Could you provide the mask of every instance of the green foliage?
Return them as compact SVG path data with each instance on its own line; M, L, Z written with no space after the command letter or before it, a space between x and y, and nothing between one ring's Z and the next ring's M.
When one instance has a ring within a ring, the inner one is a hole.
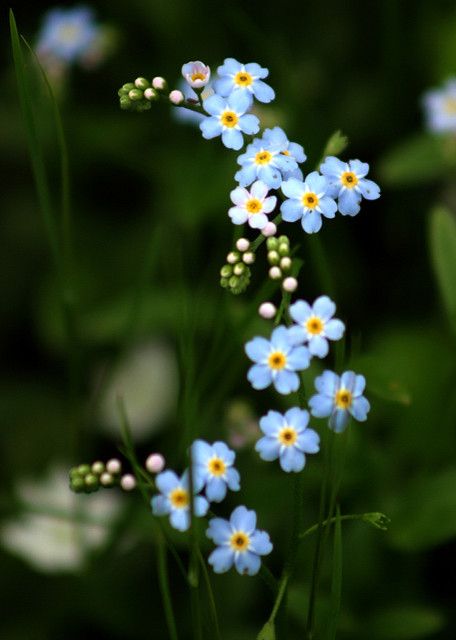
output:
M456 333L456 217L446 208L441 206L433 209L430 215L429 239L431 251L432 262L446 312L450 323Z
M369 638L373 640L418 640L421 638L428 638L441 631L445 623L444 618L440 612L434 609L425 606L407 605L400 605L376 612L365 621L365 628L369 630Z

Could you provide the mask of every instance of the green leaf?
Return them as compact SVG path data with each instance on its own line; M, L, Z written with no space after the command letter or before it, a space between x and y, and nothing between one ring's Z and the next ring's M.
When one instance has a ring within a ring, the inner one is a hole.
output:
M363 627L369 630L368 637L373 640L415 640L428 637L440 631L443 627L445 623L444 619L441 613L433 609L414 605L403 605L401 606L393 607L374 613L364 622Z
M456 536L456 468L449 468L439 473L435 473L415 479L407 486L402 487L390 507L392 523L390 527L390 540L396 546L404 550L414 552L422 551L442 543Z
M327 640L335 640L337 632L340 611L340 607L342 586L342 533L340 509L338 505L337 509L334 533L333 555L332 564L332 578L330 604L330 614L328 624Z
M275 640L276 637L274 624L272 621L268 621L263 627L259 633L257 637L257 640Z
M331 136L328 140L325 146L323 153L322 158L319 164L321 164L327 156L336 156L343 152L348 145L348 140L347 136L343 135L341 131L337 129Z
M429 237L432 261L444 305L451 324L456 331L456 220L450 211L442 206L438 206L431 213Z

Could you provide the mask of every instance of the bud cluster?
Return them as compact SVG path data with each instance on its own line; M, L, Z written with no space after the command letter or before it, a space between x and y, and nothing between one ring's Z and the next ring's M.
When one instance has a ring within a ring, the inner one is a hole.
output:
M77 493L91 493L96 491L101 488L109 488L119 484L121 469L121 464L119 460L115 459L111 459L106 464L100 461L97 461L91 464L81 464L75 467L71 468L69 473L70 489Z
M236 295L244 292L250 283L251 271L249 267L255 260L255 254L250 250L250 244L248 240L244 238L240 238L236 243L236 250L230 252L227 256L227 263L222 267L220 272L221 278L220 283L223 288L229 289L232 293Z
M268 237L267 242L268 253L267 257L270 265L269 276L272 280L281 280L283 290L291 292L297 288L297 279L289 276L292 266L292 260L290 256L290 251L289 240L287 236L283 235L279 237Z
M153 101L157 101L163 93L167 91L167 84L165 79L160 77L154 77L150 83L145 77L138 77L134 82L130 82L125 84L119 89L118 93L120 100L120 105L121 109L141 112L149 110ZM173 97L175 92L171 92L168 96L171 102L174 102Z

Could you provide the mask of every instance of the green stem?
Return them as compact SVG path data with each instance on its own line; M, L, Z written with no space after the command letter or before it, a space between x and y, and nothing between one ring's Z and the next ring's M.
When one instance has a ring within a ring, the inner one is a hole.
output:
M203 557L199 550L199 558L202 570L203 575L205 582L208 595L209 602L209 606L213 623L214 631L214 636L215 640L221 640L220 628L219 626L218 617L215 600L210 579L208 571Z
M362 514L349 514L340 516L340 521L355 521L360 520L372 525L377 528L381 528L373 522L373 518L378 514L370 513L364 513ZM302 539L318 531L320 525L317 523L307 529L303 532L299 534L299 538ZM321 526L325 527L333 525L337 522L338 518L333 516L333 517L325 519L322 523Z
M178 638L176 622L172 605L169 583L169 579L166 555L166 548L160 532L157 536L157 556L158 574L160 590L162 597L166 621L170 640L178 640Z

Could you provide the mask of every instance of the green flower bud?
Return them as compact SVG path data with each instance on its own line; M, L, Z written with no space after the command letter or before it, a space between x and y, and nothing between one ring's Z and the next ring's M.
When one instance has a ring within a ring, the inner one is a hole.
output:
M278 242L279 244L284 243L288 245L289 245L289 238L287 236L283 235L278 238Z
M84 491L86 487L85 484L84 479L80 477L77 477L70 480L70 489L75 492L79 493Z
M239 276L243 275L246 270L246 265L241 262L242 263L238 263L234 266L233 271L235 275Z
M278 241L276 237L269 237L267 240L267 247L269 250L273 250L277 249L278 245Z
M96 475L89 473L90 474L86 475L85 480L84 480L86 488L92 491L98 489L99 485L99 481Z
M278 252L280 255L281 256L288 256L289 254L289 245L285 243L280 243L278 248Z
M284 257L280 259L280 268L285 271L286 271L290 270L292 263L291 258L287 256Z
M145 78L141 77L138 77L135 81L135 87L143 91L147 89L150 85L149 81Z
M132 101L138 101L144 99L144 95L142 90L135 88L129 91L128 96Z
M74 467L70 469L69 474L70 480L77 478L79 478L81 474L80 473L78 467Z
M91 468L90 465L86 464L82 464L77 467L78 471L81 476L85 476L91 472Z
M224 277L223 276L220 280L220 285L224 288L228 288L229 286L229 279Z
M125 110L129 110L130 109L132 105L131 101L127 95L120 97L120 105L121 109Z
M240 279L238 276L234 275L229 278L229 284L230 288L236 288L239 284Z
M228 278L232 275L233 271L231 265L227 264L221 268L220 274L222 277L223 278Z
M97 461L92 464L91 469L92 473L96 475L99 475L103 473L105 469L105 467L104 463L100 461Z
M227 262L230 264L234 264L240 261L241 257L241 256L240 252L236 251L231 251L227 256Z
M128 95L128 90L127 90L122 87L118 91L118 96L121 97L127 95Z
M272 265L276 265L279 263L280 257L277 251L273 250L270 250L267 255L269 263Z
M135 84L131 82L127 83L125 83L121 88L127 92L135 88Z

